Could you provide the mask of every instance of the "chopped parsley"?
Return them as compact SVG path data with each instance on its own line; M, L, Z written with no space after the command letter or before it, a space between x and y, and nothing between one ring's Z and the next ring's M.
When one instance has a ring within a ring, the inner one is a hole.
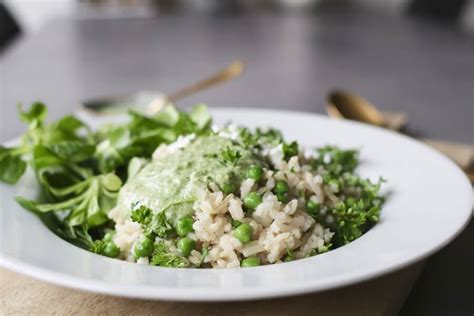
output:
M241 157L241 153L237 150L233 150L232 148L228 147L226 147L221 153L221 158L223 163L225 164L234 166Z
M154 245L154 250L150 262L151 265L166 267L180 268L184 268L189 266L188 260L184 257L180 255L171 252L169 248L164 241L160 241Z
M169 236L174 230L173 226L169 222L164 211L162 211L159 213L153 213L151 209L143 205L132 211L131 216L132 221L139 223L142 227L145 235L151 237L157 236L161 238L165 238Z
M283 143L282 148L285 160L289 160L291 157L299 155L298 154L298 143L295 141L294 141L290 143Z
M151 222L152 218L152 211L148 208L146 206L142 205L131 212L131 220L140 224L144 226L148 225Z

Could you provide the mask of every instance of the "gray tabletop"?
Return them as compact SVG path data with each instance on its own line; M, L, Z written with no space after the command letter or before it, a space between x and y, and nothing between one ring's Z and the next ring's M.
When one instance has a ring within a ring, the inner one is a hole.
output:
M248 66L245 75L235 81L185 100L178 105L186 107L195 102L204 102L212 106L243 106L292 109L324 113L324 97L328 90L337 87L349 89L367 97L383 109L405 111L409 116L409 127L419 135L455 141L473 142L474 64L474 37L443 25L406 17L384 16L365 11L324 10L306 14L277 14L226 16L160 16L154 19L84 20L55 21L33 36L18 41L0 60L0 142L20 134L22 125L16 118L15 104L41 100L49 106L53 119L72 111L81 100L89 97L142 90L172 91L237 59L243 60ZM469 268L473 266L472 250L465 254L465 249L472 249L474 231L471 223L468 230L449 247L429 261L426 269L404 308L403 313L462 311L472 313L472 273Z

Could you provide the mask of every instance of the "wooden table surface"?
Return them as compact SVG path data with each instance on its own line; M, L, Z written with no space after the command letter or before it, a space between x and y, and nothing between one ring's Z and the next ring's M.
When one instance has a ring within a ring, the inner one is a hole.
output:
M179 104L186 107L196 102L204 102L212 106L253 106L290 109L322 113L325 95L329 89L336 87L349 89L365 96L385 110L399 110L408 113L410 129L421 136L473 143L474 57L474 39L472 35L441 24L404 17L387 16L364 11L332 8L307 14L280 14L221 16L159 16L153 19L97 20L69 20L55 21L33 36L19 40L0 60L0 142L17 136L24 128L17 118L15 104L39 99L48 104L51 118L56 118L72 111L81 100L95 96L141 90L171 91L219 68L235 59L243 59L248 67L244 76L221 87L204 92ZM416 274L414 269L344 289L306 296L268 301L224 304L188 304L121 299L60 288L0 269L0 314L130 314L134 313L169 315L189 314L213 315L228 306L235 315L266 314L377 315L390 314L399 310ZM437 314L472 314L472 278L474 229L472 221L468 230L447 248L429 260L423 273L402 309L402 315Z
M332 315L351 315L355 316L376 315L396 315L409 292L422 264L418 264L410 267L368 282L361 283L354 286L318 293L279 299L251 301L246 302L212 303L191 303L156 301L142 300L114 297L98 294L83 292L52 285L0 268L0 315L140 315L185 316L192 315L213 316L234 315L238 316L251 315L273 316L282 315Z

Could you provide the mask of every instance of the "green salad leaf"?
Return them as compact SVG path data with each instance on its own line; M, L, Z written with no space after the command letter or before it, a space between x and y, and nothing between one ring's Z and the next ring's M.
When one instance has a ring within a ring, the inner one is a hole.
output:
M99 170L103 173L111 172L117 169L117 168L128 164L129 160L135 156L139 156L143 155L143 150L135 144L129 129L125 127L115 127L109 131L108 137L98 144L95 156L97 160Z
M30 200L26 200L20 197L16 199L23 206L27 205L29 209L39 213L45 213L54 211L66 214L64 221L71 227L81 225L86 223L89 227L94 227L108 222L107 214L109 210L115 206L118 192L121 186L121 180L113 174L95 176L70 186L61 188L49 187L50 191L54 197L61 201L43 204Z
M94 242L88 231L89 227L85 224L76 226L69 226L63 219L62 215L53 212L43 213L39 212L35 207L36 203L33 201L19 197L15 197L16 201L25 209L37 215L40 219L50 230L63 239L75 245L84 249L89 250L92 246Z
M178 136L193 133L199 134L204 133L209 130L210 122L210 116L205 105L198 105L193 108L190 114L178 111L173 105L166 105L161 111L154 115L149 116L133 111L129 113L131 119L128 124L119 126L113 126L101 131L99 137L100 141L97 146L96 156L99 170L104 173L113 171L121 167L126 166L133 157L150 157L154 150L162 143L169 143L175 141Z
M160 144L173 142L181 135L193 133L200 135L210 132L211 118L205 105L199 104L188 113L180 111L172 105L166 104L161 111L153 115L147 115L132 111L129 112L130 121L125 124L104 126L95 133L84 123L75 117L68 115L52 123L46 123L47 108L42 102L35 102L26 110L20 104L18 108L20 119L28 125L28 129L22 138L21 144L15 147L0 146L0 181L11 184L16 183L25 172L28 165L33 168L44 194L38 201L17 197L16 199L21 206L33 212L52 230L61 237L85 249L101 248L90 235L103 236L110 222L107 216L108 211L115 206L119 189L128 176L136 174L153 152ZM156 236L166 236L175 230L167 220L165 213L152 214L150 210L139 208L132 218L145 227L145 231Z
M47 109L45 105L43 103L39 102L34 102L30 107L29 109L25 111L22 108L22 104L18 105L19 115L21 120L29 124L35 123L36 124L41 124L44 120L47 114Z
M21 154L17 152L22 149L18 148L6 148L0 145L0 181L11 184L15 184L19 180L26 170L27 164L21 157Z
M212 119L209 113L205 104L199 104L195 106L194 106L191 111L189 115L190 115L190 119L194 122L198 131L201 131L209 127L212 120Z

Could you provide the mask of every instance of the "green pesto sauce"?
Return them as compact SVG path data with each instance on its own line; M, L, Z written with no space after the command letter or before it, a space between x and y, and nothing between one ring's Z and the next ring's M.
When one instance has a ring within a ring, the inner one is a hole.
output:
M191 144L172 154L161 159L152 161L141 170L134 178L130 179L122 188L119 193L118 206L129 213L133 205L139 206L144 205L154 212L160 212L165 211L168 220L173 224L179 218L193 214L192 206L195 200L195 189L199 187L205 188L212 181L222 188L225 184L230 183L238 190L242 181L246 178L246 172L251 164L263 165L264 163L249 150L229 139L215 135L196 138ZM222 162L222 151L228 148L237 151L242 155L234 164Z

